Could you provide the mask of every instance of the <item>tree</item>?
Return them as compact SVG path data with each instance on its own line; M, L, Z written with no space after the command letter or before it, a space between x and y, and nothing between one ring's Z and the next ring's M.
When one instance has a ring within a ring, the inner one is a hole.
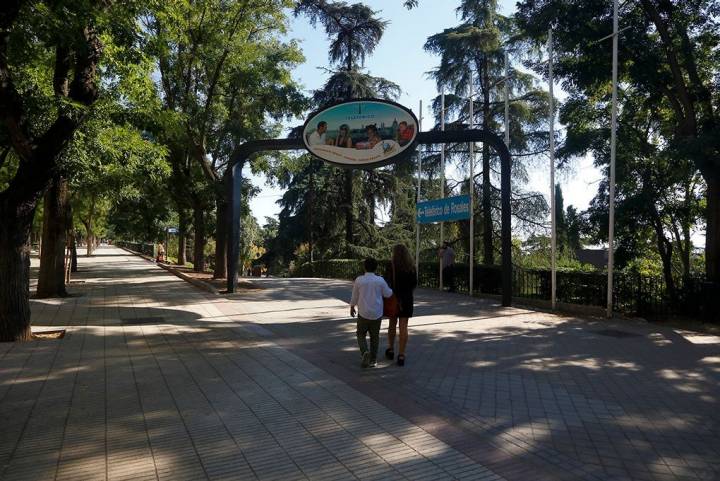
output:
M207 0L199 2L163 5L146 20L149 33L148 43L156 56L165 105L170 120L163 138L170 144L176 185L173 189L179 209L183 210L183 199L190 199L194 220L196 253L195 270L204 270L203 249L208 191L216 209L216 224L215 277L225 277L227 180L226 168L236 147L248 139L265 138L279 131L276 121L299 112L307 105L289 73L302 58L296 45L278 41L278 33L283 33L285 21L283 8L290 5L284 0L257 2ZM194 176L197 172L204 180L201 185ZM188 162L196 163L197 169L190 168Z
M583 242L582 238L582 234L585 223L585 220L573 205L568 205L565 215L567 226L567 240L568 246L571 252L575 252L582 247Z
M4 142L0 151L12 150L12 156L17 159L16 167L0 197L0 270L5 281L0 286L0 342L30 339L29 270L29 235L38 201L51 180L61 174L60 159L63 151L99 95L98 80L103 54L103 40L113 43L114 54L120 56L133 47L136 5L132 2L89 4L85 2L25 2L10 0L0 4L0 138ZM115 73L112 65L105 65L109 74Z
M706 219L706 275L711 281L720 282L720 127L719 110L720 87L716 81L719 72L717 52L720 41L718 16L720 7L716 1L639 0L625 5L622 15L629 28L623 32L620 44L621 105L627 91L643 98L645 107L652 116L655 135L662 139L672 164L688 161L701 174L705 183ZM559 60L556 69L559 77L564 78L571 92L592 102L607 102L611 67L610 50L594 42L612 31L612 4L608 2L589 2L577 0L519 1L518 19L529 37L537 41L543 40L549 27L554 29Z
M555 210L556 236L557 248L561 251L567 251L568 245L569 244L568 237L566 213L564 206L564 200L561 185L557 183L554 188L555 190Z
M38 275L37 298L62 297L68 295L65 287L66 271L65 266L67 241L66 234L72 224L69 202L68 183L62 174L58 174L51 181L44 198L44 208L42 238L43 247L40 258L40 267Z
M644 256L658 257L661 272L671 297L676 297L675 283L678 273L674 267L678 257L682 258L684 276L690 274L691 232L700 221L701 207L701 181L691 161L687 159L676 159L672 148L664 137L661 117L671 114L657 112L645 93L628 87L623 93L622 100L623 107L618 117L618 145L622 146L617 155L616 218L617 266L621 268L638 264ZM607 119L610 115L608 103L599 103L582 95L573 94L561 109L561 119L568 125L566 141L559 151L559 157L565 160L590 153L595 157L597 165L607 168L609 159ZM595 226L592 237L594 242L607 242L609 199L608 182L602 182L586 218Z
M330 2L326 0L301 0L295 10L296 15L306 14L312 25L322 24L330 42L328 55L330 63L334 68L329 70L330 76L324 87L314 92L314 100L317 106L322 107L334 102L356 98L368 97L395 98L400 92L399 86L385 79L372 76L362 70L367 56L373 52L382 38L387 22L378 18L375 11L363 4L348 4L344 2ZM354 228L358 220L355 206L358 199L375 199L369 191L364 197L354 186L356 175L349 169L342 172L343 198L340 204L345 214L345 238L346 252L349 256L353 245L358 244ZM368 219L374 215L374 209L371 205L366 211ZM364 187L370 185L367 181L368 173L360 184ZM360 224L367 232L370 223Z
M164 166L164 151L142 136L138 129L146 125L158 113L159 103L151 79L152 66L147 55L134 54L133 63L115 67L123 74L103 83L101 95L85 117L83 128L75 132L61 156L60 163L63 173L53 180L46 194L43 221L43 244L37 288L38 297L66 296L65 281L66 247L71 247L75 264L75 237L73 217L79 219L86 234L87 255L91 255L97 241L95 234L96 224L110 208L110 202L132 194L132 189Z
M478 100L474 100L474 111L479 120L478 124L483 129L497 132L502 124L504 98L498 90L505 76L505 52L514 57L520 56L521 46L512 42L516 32L512 19L499 14L497 0L462 0L457 10L463 23L428 38L424 48L428 51L440 55L440 66L431 73L440 89L449 90L451 95L446 96L446 106L449 113L458 115L461 122L467 122L467 95L471 72L473 72L473 90L478 93ZM535 87L532 77L513 68L508 83L511 94L511 150L516 158L535 156L545 149L548 133L539 131L547 108L547 94ZM481 193L482 233L482 253L483 264L494 264L494 212L499 203L497 191L492 183L493 169L498 167L492 156L489 144L485 143L482 149ZM523 194L516 192L514 196L513 212L529 223L535 223L538 216L543 214L546 208L544 201L538 194ZM516 161L513 166L513 173L516 180L524 180L526 173L523 163ZM439 116L440 104L438 99L433 106ZM449 152L452 159L457 148L450 147ZM469 162L469 156L462 155L463 164Z
M164 211L159 206L167 203L152 198L152 193L157 192L161 195L168 196L163 186L170 174L166 149L132 124L120 124L120 117L133 116L136 124L144 115L133 106L138 96L126 95L123 104L117 103L107 106L106 115L89 121L70 146L67 154L73 159L75 175L69 180L72 189L71 200L74 215L85 232L87 255L92 255L97 242L97 234L107 228L109 215L118 207L133 201L139 204L135 210ZM157 236L144 239L140 240L157 240ZM145 199L147 204L141 205Z

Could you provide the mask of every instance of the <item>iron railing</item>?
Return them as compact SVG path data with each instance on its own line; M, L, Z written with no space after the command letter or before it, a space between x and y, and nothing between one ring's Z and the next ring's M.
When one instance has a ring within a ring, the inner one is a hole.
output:
M671 295L662 277L651 277L629 272L617 272L614 277L613 302L615 311L635 315L660 318L677 315L718 321L720 310L720 285L706 282L702 277L680 278L676 280L675 294ZM602 272L582 272L561 270L556 273L556 299L559 303L602 307L606 306L607 274ZM551 271L543 269L529 269L513 266L513 297L546 301L551 301ZM362 261L354 259L335 259L302 264L291 271L290 276L346 279L350 280L363 273ZM474 294L501 294L502 274L500 266L477 265L474 269ZM439 288L439 270L437 262L420 262L418 277L420 287ZM467 293L469 286L469 268L467 264L455 264L451 270L456 291ZM385 262L380 262L379 273L383 274ZM445 278L445 288L450 283Z

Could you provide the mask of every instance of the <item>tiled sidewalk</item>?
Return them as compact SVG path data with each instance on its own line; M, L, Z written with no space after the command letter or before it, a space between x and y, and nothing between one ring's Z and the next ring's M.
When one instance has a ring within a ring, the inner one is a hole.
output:
M63 340L0 345L0 480L241 479L333 479L454 479L501 480L501 476L334 375L281 346L253 323L255 317L231 312L235 303L204 294L146 261L113 248L101 248L93 259L81 258L81 271L71 288L74 298L33 301L34 330L65 327L69 331Z
M489 301L422 290L417 293L416 317L412 319L407 365L402 369L384 362L370 378L357 369L352 322L348 317L346 301L351 287L348 282L305 279L264 279L257 281L265 290L241 293L235 302L218 305L224 313L240 315L259 323L274 335L271 339L366 394L447 443L509 479L535 479L544 472L547 479L565 479L698 480L720 480L720 339L639 322L581 319L518 309L504 309ZM493 458L509 454L515 472ZM470 448L482 444L482 453Z

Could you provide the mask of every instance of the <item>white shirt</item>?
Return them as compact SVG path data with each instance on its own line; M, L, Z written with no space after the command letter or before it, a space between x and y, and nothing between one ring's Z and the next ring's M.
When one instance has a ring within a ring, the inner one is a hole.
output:
M449 247L441 249L442 267L444 268L453 265L455 260L455 253L452 248L448 246Z
M358 314L365 319L374 320L381 318L383 313L383 297L387 298L392 295L392 291L383 278L373 273L368 272L363 275L356 278L353 285L352 298L350 302L351 306L358 306Z
M322 145L326 144L326 133L319 134L317 130L308 135L308 144L311 145Z

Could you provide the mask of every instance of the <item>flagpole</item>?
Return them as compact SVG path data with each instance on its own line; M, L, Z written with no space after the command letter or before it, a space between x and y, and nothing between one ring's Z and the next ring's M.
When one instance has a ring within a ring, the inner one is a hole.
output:
M510 144L510 129L509 106L509 85L508 87L509 80L509 54L506 50L505 55L505 67L504 90L504 104L505 130L505 142L509 150Z
M440 190L440 198L445 198L445 145L444 142L441 146L441 167ZM441 94L441 131L445 131L445 96L444 91ZM439 286L441 290L444 288L443 269L443 259L441 256L439 264ZM440 245L442 248L444 241L444 222L440 222Z
M469 234L470 238L469 247L469 295L473 296L474 278L474 142L469 142L470 166L470 184L469 188L470 194L470 219ZM469 128L471 131L474 127L473 85L473 74L471 69L469 76Z
M548 38L549 64L549 146L550 168L551 228L551 300L552 310L556 309L556 268L557 230L555 184L555 150L554 127L555 116L554 105L554 89L553 66L553 41L552 30L550 28Z
M416 276L419 280L419 267L420 245L420 224L416 216L416 243L415 258ZM417 205L420 201L421 197L421 181L422 159L421 149L418 149L418 154L417 187L416 210L417 212ZM422 101L420 99L419 105L418 131L422 132L422 120L423 118Z
M613 11L613 34L612 57L612 107L611 130L611 149L610 168L609 191L609 219L608 242L608 264L607 307L607 318L612 317L613 307L613 280L614 258L614 241L615 199L616 165L617 119L617 95L618 73L618 51L619 35L618 0L614 0Z

